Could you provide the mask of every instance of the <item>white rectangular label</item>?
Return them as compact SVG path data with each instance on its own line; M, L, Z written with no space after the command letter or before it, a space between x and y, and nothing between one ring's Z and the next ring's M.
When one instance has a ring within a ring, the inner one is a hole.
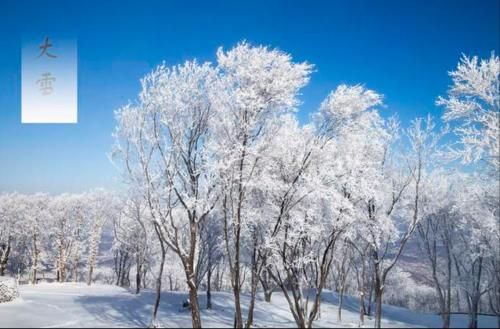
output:
M77 123L77 56L76 41L49 36L36 37L23 41L22 57L22 123Z

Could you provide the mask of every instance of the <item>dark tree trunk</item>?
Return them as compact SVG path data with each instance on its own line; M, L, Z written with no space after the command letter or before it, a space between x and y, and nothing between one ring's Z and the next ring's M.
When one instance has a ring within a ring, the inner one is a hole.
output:
M449 328L450 326L450 312L449 312L442 314L443 328Z
M375 291L375 325L374 323L375 328L381 328L382 308L382 291L376 288Z
M451 319L450 320L451 306L451 296L452 290L451 292L452 283L451 285L452 267L452 262L451 253L449 249L449 246L447 244L447 273L446 290L445 309L445 313L443 319L443 328L449 328Z
M91 265L90 264L89 269L87 281L87 285L90 286L92 282L92 279L94 267Z
M139 294L140 293L141 285L142 266L138 260L136 267L136 287L135 294Z
M272 295L273 291L271 290L267 290L269 291L264 291L264 297L266 302L271 303L272 297Z
M247 322L246 324L246 328L252 328L253 326L254 312L256 297L257 289L257 285L258 281L257 280L252 278L251 297L250 303L249 305Z
M61 243L58 249L58 254L59 252L57 264L56 278L57 282L64 282L65 280L65 266L62 260L63 260L64 256L64 250L62 244L63 243Z
M477 308L469 314L469 323L468 328L478 328L478 327L477 309ZM477 307L477 303L476 305L473 306L476 307Z
M482 274L483 258L479 257L476 264L473 265L473 271L475 266L477 263L477 273L475 278L474 276L474 289L473 294L469 296L470 303L469 304L469 328L478 328L478 314L481 295L480 288L481 278Z
M375 304L375 322L374 324L375 328L381 328L382 310L383 285L383 280L379 272L378 264L376 264L374 270L374 282Z
M37 243L37 234L34 234L33 237L33 250L34 256L32 276L32 284L37 284L37 275L38 259L38 255L39 253Z
M366 267L364 254L361 254L361 273L357 272L356 270L357 276L358 287L359 293L359 326L363 326L364 324L364 318L367 313L365 302L366 277Z
M166 254L166 248L162 239L160 229L155 225L155 230L159 240L161 248L161 259L159 271L158 275L156 279L156 293L155 300L153 306L152 318L151 320L150 327L157 328L157 315L160 303L161 296L162 280L164 266L165 262Z
M144 267L142 275L142 288L145 289L147 288L146 283L147 267L148 266L142 266Z
M172 291L174 290L173 284L172 277L171 275L168 276L169 280L169 290Z
M79 261L78 256L75 256L73 261L72 274L72 278L75 283L78 281L78 265Z
M208 309L212 309L211 292L211 286L212 268L210 263L207 273L207 283L206 302L206 308Z
M192 319L192 328L200 328L202 327L200 311L197 294L197 288L194 283L193 280L194 275L189 275L190 279L188 282L189 292L190 303Z
M264 298L266 302L270 303L272 298L273 289L269 280L270 279L268 273L266 269L264 269L259 277L263 290L264 294Z
M337 317L337 321L340 322L342 321L342 309L343 305L344 291L344 286L342 286L340 290L339 301L338 312Z
M122 256L121 251L118 251L115 256L115 272L117 277L116 280L116 286L119 286L121 277L122 261Z
M235 246L234 272L233 281L233 291L235 299L235 328L243 328L243 322L241 306L240 293L240 251L241 237L242 211L244 199L243 176L243 172L246 156L246 149L248 140L248 136L246 134L243 138L242 145L243 148L240 160L239 169L238 194L238 202L236 212L236 223Z
M241 308L240 293L240 285L238 281L234 286L233 288L233 292L235 300L235 320L234 327L237 328L243 328L242 312ZM235 277L239 278L239 272ZM236 272L236 267L235 270Z
M372 312L373 299L374 285L374 281L373 277L370 281L369 295L368 298L368 308L366 314L367 316L371 316Z
M8 262L11 249L11 238L9 237L6 245L3 245L2 248L3 251L2 256L0 259L0 276L4 276L5 274L5 270Z
M251 285L251 298L248 310L248 314L247 319L246 328L250 328L253 327L254 314L254 310L255 306L256 296L259 280L259 268L258 264L257 245L257 236L255 232L253 235L253 249L252 262Z
M364 325L365 306L364 303L364 292L362 291L360 292L359 301L359 325L362 326Z

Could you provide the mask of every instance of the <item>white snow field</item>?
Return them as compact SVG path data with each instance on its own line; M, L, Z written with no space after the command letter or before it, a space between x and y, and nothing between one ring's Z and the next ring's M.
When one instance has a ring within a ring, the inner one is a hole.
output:
M42 327L46 328L69 327L143 327L149 324L154 293L148 290L135 295L120 287L97 284L89 287L84 284L41 283L35 286L28 285L20 286L21 297L12 302L0 304L0 327ZM274 293L271 305L267 303L259 296L255 311L255 327L296 327L283 294ZM336 298L331 292L325 292L321 310L321 319L315 322L315 327L358 327L357 303L355 298L347 297L344 301L343 322L336 322L337 313ZM421 314L393 306L384 306L383 327L441 327L440 319L437 315ZM187 293L165 292L162 296L159 319L164 327L191 327L190 311L182 310L181 304L187 297ZM203 327L231 327L233 323L232 293L213 293L213 310L202 310ZM480 327L496 328L496 319L492 317L481 317ZM456 327L465 327L467 323L466 315L453 318L452 325ZM205 294L200 292L200 307L205 308ZM372 327L373 321L368 319L364 327ZM244 298L243 303L247 304L248 300Z

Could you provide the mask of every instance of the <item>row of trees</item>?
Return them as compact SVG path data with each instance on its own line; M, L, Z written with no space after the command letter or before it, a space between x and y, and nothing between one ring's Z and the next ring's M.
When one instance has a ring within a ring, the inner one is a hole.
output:
M401 129L397 117L385 118L378 113L384 99L381 95L360 85L341 85L330 93L308 124L300 124L295 116L300 89L307 84L313 68L309 63L293 63L291 56L278 50L242 43L227 52L219 48L215 65L193 61L171 67L162 64L142 80L142 90L136 103L127 105L116 112L117 124L112 158L123 171L130 195L134 224L121 225L130 231L155 240L160 247L152 325L156 324L165 259L172 252L182 266L189 295L193 327L202 327L197 291L205 275L209 297L213 271L221 264L230 276L230 285L234 295L235 327L252 327L256 294L260 284L268 301L274 288L282 290L298 327L311 327L319 315L322 292L333 275L342 300L348 279L355 275L360 299L360 323L371 307L372 294L375 302L375 326L381 327L383 297L387 281L409 242L415 240L425 255L431 274L427 284L434 286L445 328L448 324L453 290L466 298L471 327L477 326L477 315L481 297L488 296L489 310L498 314L499 282L499 212L498 208L499 140L499 58L493 54L487 61L464 57L451 75L454 82L447 95L436 102L445 107L444 122L452 121L452 127L439 123L439 130L431 117L417 118L405 129ZM248 289L251 297L247 315L242 314L241 289ZM461 166L456 160L472 164L467 174L458 172ZM442 138L451 132L456 143L446 144Z
M96 190L82 194L63 194L55 197L40 193L32 195L13 193L0 194L0 276L4 275L8 268L13 275L23 276L27 274L31 283L35 284L40 280L40 276L52 271L57 282L78 281L84 276L88 284L92 282L103 229L106 222L111 221L118 212L118 203L115 196L102 190ZM85 270L86 274L80 273Z

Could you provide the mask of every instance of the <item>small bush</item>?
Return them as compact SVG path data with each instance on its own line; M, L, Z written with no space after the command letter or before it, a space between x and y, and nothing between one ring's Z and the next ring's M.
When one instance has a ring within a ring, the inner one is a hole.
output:
M17 285L16 281L12 278L0 278L0 303L3 303L12 301L18 297L19 297L19 294Z

